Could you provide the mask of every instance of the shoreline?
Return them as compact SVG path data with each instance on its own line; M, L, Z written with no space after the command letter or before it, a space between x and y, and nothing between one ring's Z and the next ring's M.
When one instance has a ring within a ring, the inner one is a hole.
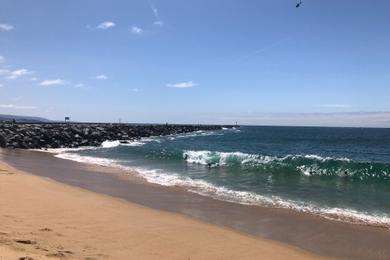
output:
M281 209L270 209L219 201L194 194L178 189L170 188L144 183L133 178L118 171L113 176L111 169L88 165L55 158L50 154L17 150L1 150L0 157L20 169L27 170L35 175L41 175L70 185L124 199L147 207L170 212L178 213L225 228L233 229L260 238L265 238L280 241L318 254L334 257L364 259L370 258L375 259L384 259L390 255L390 249L386 248L390 240L390 231L379 228L341 223L337 223L317 217ZM49 173L54 169L66 174L62 175ZM39 173L39 167L42 163L47 169Z
M143 169L124 166L104 159L96 161L91 161L92 157L88 157L88 160L82 159L86 157L80 156L75 157L65 152L73 149L65 148L60 150L54 149L49 151L32 149L32 151L43 152L52 154L54 157L79 163L104 168L108 168L108 173L119 171L122 175L130 173L134 178L142 180L149 185L153 185L162 186L175 189L181 189L185 191L225 202L264 208L277 209L291 211L300 214L307 214L315 217L319 217L325 220L334 221L349 224L374 227L377 228L390 229L390 223L383 220L379 216L365 215L361 212L346 209L341 213L339 212L335 213L330 210L337 210L336 208L322 211L313 207L298 204L293 202L287 201L278 204L270 202L266 200L272 200L268 197L262 197L263 201L259 203L251 201L245 201L236 199L234 195L230 196L221 196L215 195L215 193L199 190L199 186L189 184L184 182L183 180L179 180L179 184L167 184L167 182L162 183L156 178L150 177L147 173L143 173ZM211 186L216 190L220 187L215 186ZM87 149L96 149L94 148L84 148Z
M29 257L36 259L221 259L326 259L286 244L266 239L255 238L249 235L196 220L177 214L148 208L124 200L66 185L49 179L36 176L10 167L1 160L0 165L0 183L1 191L0 204L3 211L0 217L0 259L18 259L22 257Z

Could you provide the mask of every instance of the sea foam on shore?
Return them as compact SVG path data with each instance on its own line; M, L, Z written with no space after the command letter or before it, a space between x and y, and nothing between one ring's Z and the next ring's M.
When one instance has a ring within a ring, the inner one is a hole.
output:
M198 131L173 135L144 137L136 140L126 140L106 141L99 147L53 150L59 158L118 168L137 175L151 183L167 186L180 186L191 192L223 201L266 207L287 209L317 215L329 219L367 225L390 227L390 214L384 199L389 192L387 184L390 179L390 165L383 156L383 151L378 151L378 156L369 161L365 150L357 154L358 149L368 149L357 141L347 145L356 147L349 152L342 149L346 144L336 145L339 139L343 140L345 130L335 129L333 142L323 142L321 138L329 139L329 129L312 130L311 132L306 129L292 129L299 134L297 141L283 141L274 145L281 140L289 140L292 130L284 128L252 128L244 127L239 130L230 129L207 131ZM349 129L346 135L349 139L358 132ZM373 146L370 154L376 153L377 147ZM282 130L283 135L274 135ZM324 153L328 149L336 152ZM302 130L307 136L301 137ZM309 135L316 134L316 139ZM323 131L325 136L318 135Z
M117 168L129 173L135 174L151 183L171 187L177 186L186 188L189 192L193 192L204 196L208 196L219 200L249 205L286 209L294 210L300 212L318 215L327 219L356 224L362 224L390 228L390 216L383 214L374 214L367 212L360 212L352 209L323 207L305 202L290 200L277 196L265 196L251 192L232 190L222 186L217 186L202 180L195 180L188 177L184 177L177 174L159 169L147 169L143 168L126 166L126 161L112 159L84 156L74 153L60 152L54 156L63 159L70 160L82 163L87 163L100 166Z

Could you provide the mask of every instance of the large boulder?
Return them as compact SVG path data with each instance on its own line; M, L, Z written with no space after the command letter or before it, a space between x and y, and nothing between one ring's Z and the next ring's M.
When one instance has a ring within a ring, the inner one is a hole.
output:
M6 140L4 136L0 134L0 147L4 148L5 146L6 148Z

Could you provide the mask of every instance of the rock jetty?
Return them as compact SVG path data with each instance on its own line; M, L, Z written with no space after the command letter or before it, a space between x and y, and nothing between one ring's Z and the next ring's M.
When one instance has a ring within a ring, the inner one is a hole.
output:
M72 123L68 124L62 123L50 123L40 124L0 123L0 147L5 148L5 147L27 149L56 148L76 148L82 146L99 146L106 140L112 141L119 140L125 142L138 139L144 137L169 135L186 133L198 131L203 131L220 130L224 127L231 128L234 126L200 125L142 125L120 124L84 123Z

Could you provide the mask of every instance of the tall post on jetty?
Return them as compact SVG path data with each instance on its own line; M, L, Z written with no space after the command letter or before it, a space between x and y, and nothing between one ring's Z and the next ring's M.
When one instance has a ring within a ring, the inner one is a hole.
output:
M69 125L70 121L70 117L65 117L65 123L68 123Z

